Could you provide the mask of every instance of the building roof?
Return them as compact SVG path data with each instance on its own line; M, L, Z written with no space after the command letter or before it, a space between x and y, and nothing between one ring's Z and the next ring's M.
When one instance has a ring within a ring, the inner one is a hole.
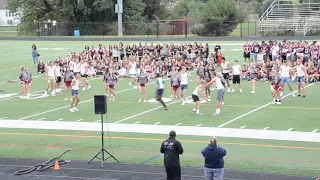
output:
M7 0L0 0L0 9L7 9Z

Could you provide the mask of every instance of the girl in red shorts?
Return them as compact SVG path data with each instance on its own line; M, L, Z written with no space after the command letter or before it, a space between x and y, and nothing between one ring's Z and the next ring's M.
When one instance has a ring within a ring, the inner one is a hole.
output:
M139 85L140 83L139 92L139 101L137 102L141 102L142 96L141 98L142 94L144 97L144 101L143 101L144 103L147 102L147 95L146 91L148 80L148 76L146 72L145 74L145 71L142 66L139 74L138 74L137 78Z
M66 102L69 98L68 99L68 94L72 94L70 93L71 91L71 84L73 77L73 73L71 72L69 67L66 67L65 73L64 76L65 90L66 96L65 100Z
M109 100L115 101L115 88L117 81L117 77L114 73L114 70L110 68L108 73L105 74L103 82L106 82L106 85L110 92L110 96Z

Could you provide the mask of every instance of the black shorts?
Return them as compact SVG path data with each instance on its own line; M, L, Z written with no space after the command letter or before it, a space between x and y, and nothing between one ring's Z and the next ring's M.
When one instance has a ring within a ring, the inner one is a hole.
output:
M240 84L240 75L233 75L233 80L232 78L233 84Z
M62 81L61 77L59 77L61 76L57 77L56 83L58 83Z
M250 58L250 52L246 53L247 52L244 52L243 57L246 58Z
M163 97L162 96L164 92L164 89L158 89L157 92L157 96Z
M229 78L229 73L222 73L223 76L225 80L228 80Z
M198 96L194 94L192 94L192 98L194 102L196 102L200 101L199 96Z
M83 75L80 76L86 78L89 76L87 74L83 74Z

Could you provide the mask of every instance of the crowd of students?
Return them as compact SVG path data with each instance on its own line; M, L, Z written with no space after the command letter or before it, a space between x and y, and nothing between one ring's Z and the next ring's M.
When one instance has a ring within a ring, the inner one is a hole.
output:
M65 100L69 100L69 95L72 88L72 80L75 73L82 77L79 86L84 90L90 89L91 87L87 80L88 77L103 75L103 80L106 84L106 94L110 94L109 99L115 102L115 86L119 78L131 78L129 85L136 90L139 86L139 102L147 102L147 97L146 90L149 79L155 78L161 76L168 76L170 80L171 97L177 102L182 98L182 106L186 103L187 92L189 79L192 77L190 71L194 69L197 73L198 86L201 84L202 80L208 83L215 77L219 77L227 92L235 92L235 85L239 84L239 91L242 92L241 80L246 80L251 81L252 88L251 93L256 93L256 81L272 81L271 89L276 104L280 103L284 84L287 84L292 92L291 81L297 81L299 85L299 96L301 87L305 93L304 82L318 82L320 78L319 54L319 45L316 41L311 43L305 42L290 42L285 40L281 43L274 41L258 43L255 41L251 44L247 42L243 45L243 55L245 62L242 67L236 59L233 63L226 60L222 53L221 47L218 42L210 52L208 44L197 43L165 44L130 44L124 45L120 41L119 45L115 45L103 46L99 44L97 49L93 44L91 47L87 46L80 52L73 52L65 57L59 57L53 62L44 63L40 60L38 67L38 73L45 73L48 84L45 93L50 89L51 95L54 96L62 90L60 90L62 79L65 83L65 90L66 96ZM22 68L20 77L22 88L21 98L28 98L30 94L30 87L32 79L32 75L26 68ZM204 92L204 96L210 101L210 89L214 88L207 85L202 88ZM224 104L223 95L220 99L219 104ZM217 75L218 71L222 73Z

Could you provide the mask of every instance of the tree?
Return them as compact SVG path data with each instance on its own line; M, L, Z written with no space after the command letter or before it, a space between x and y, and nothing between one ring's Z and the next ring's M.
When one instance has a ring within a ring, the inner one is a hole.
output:
M144 0L127 0L129 1L124 1L124 7L123 7L125 10L123 14L124 22L124 33L127 35L145 34L147 28L144 27L148 25L146 23L146 19L143 15L146 4L142 1Z
M200 20L200 24L196 29L196 33L200 35L220 36L224 36L228 35L236 28L237 24L241 21L242 15L240 9L239 9L234 5L236 1L232 0L208 0L208 2L204 3L202 3L200 8L202 9L202 12L199 19Z

